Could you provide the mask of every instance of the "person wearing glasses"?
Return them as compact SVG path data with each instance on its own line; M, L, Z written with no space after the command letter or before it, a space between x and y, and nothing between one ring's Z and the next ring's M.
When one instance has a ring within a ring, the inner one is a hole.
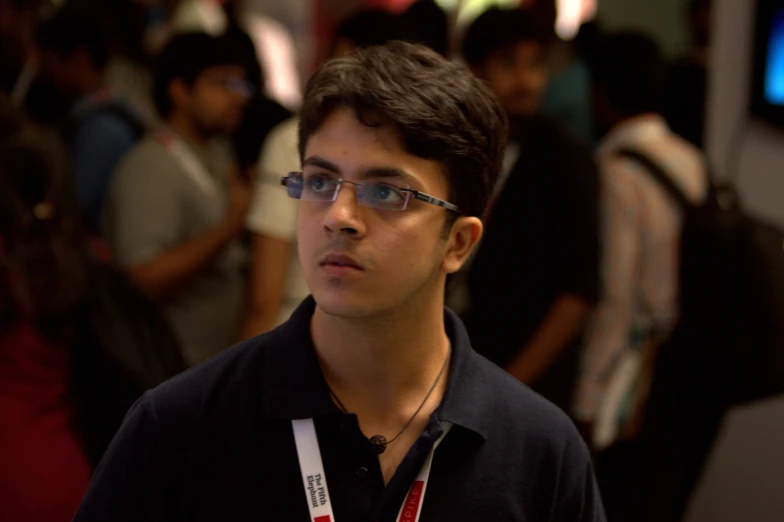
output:
M299 126L301 170L283 177L288 196L298 201L298 250L303 271L312 292L287 322L272 331L245 341L146 394L131 410L97 472L74 521L348 521L507 521L600 522L605 520L587 448L567 415L473 351L462 321L443 305L446 279L461 267L482 235L481 220L502 161L506 127L502 109L486 86L465 68L422 46L398 42L366 49L325 63L307 85Z
M245 254L239 240L252 193L252 181L235 167L235 159L221 140L239 124L252 87L246 79L241 55L234 52L233 44L228 38L192 33L174 37L160 55L154 74L154 99L164 125L135 147L122 162L111 184L103 211L103 230L118 263L142 289L161 303L181 344L186 361L192 365L205 360L236 340L238 325L244 301L243 291Z
M241 340L270 330L287 320L302 301L310 292L301 269L297 253L297 201L285 197L285 188L278 185L281 175L299 168L300 160L297 150L298 116L293 116L271 130L264 142L258 164L259 169L253 198L245 225L251 233L248 292L248 303L240 332ZM348 55L361 48L409 38L408 27L401 16L379 9L367 8L350 15L337 26L331 45L331 58Z

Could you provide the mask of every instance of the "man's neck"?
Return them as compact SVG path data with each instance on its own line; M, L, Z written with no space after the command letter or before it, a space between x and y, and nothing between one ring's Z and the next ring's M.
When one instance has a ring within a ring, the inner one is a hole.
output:
M85 96L89 96L103 89L107 88L107 82L106 75L100 71L85 71L81 76L81 82L78 88Z
M317 306L311 324L311 332L321 367L329 385L349 411L358 413L371 422L387 418L394 418L396 414L422 401L435 380L449 352L450 343L444 328L443 302L439 303L428 303L421 306L407 307L405 311L369 319L345 319L329 315ZM443 387L439 387L433 395L443 394Z
M208 145L210 138L203 133L199 132L195 125L193 125L190 119L179 113L173 113L167 121L167 126L181 138L190 144L199 147L204 147Z

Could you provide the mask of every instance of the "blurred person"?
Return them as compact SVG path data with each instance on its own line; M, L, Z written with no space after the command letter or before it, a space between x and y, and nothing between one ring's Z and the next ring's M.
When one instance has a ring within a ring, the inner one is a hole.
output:
M445 11L433 0L417 0L404 12L403 19L409 26L411 33L410 40L427 46L445 57L450 57L450 43L449 18Z
M677 134L699 148L704 148L704 136L709 57L712 0L689 0L688 5L688 25L690 37L690 47L687 53L669 67L664 97L663 113L671 129Z
M591 146L596 146L597 131L593 116L593 109L591 89L590 66L597 43L601 37L601 30L594 22L582 25L573 41L559 43L561 57L548 83L542 106L542 112L560 123L583 142Z
M307 85L300 123L302 170L284 178L289 197L299 200L298 227L302 266L313 292L283 327L238 345L146 395L131 412L96 473L74 522L149 520L420 520L442 520L550 520L556 522L601 522L605 520L587 449L567 416L474 352L460 320L443 305L446 276L459 269L482 234L481 218L504 154L504 113L489 90L464 67L448 61L426 47L397 42L326 62Z
M125 99L150 129L159 123L152 98L152 63L156 53L148 44L146 36L157 23L157 6L155 2L132 0L114 0L107 2L96 0L78 0L98 2L94 8L102 13L109 37L111 53L106 69L107 81L119 98Z
M602 184L602 274L604 289L586 337L575 404L575 415L599 451L598 470L610 521L641 520L626 511L635 495L634 486L645 471L637 469L638 448L636 418L644 412L644 389L657 345L669 335L678 318L678 249L682 218L678 206L641 163L621 155L622 149L633 149L661 167L695 204L704 201L708 187L707 168L698 150L670 130L661 114L665 66L658 44L646 35L635 33L619 33L610 36L602 45L593 68L597 116L611 130L603 139L597 152Z
M25 111L31 123L39 125L53 125L65 115L71 101L47 78L41 74L38 54L35 42L35 30L38 25L43 2L36 0L0 0L0 91L6 94L12 106Z
M240 172L230 151L220 139L236 129L252 90L241 55L237 55L231 41L224 36L191 33L175 36L161 54L155 67L154 96L159 113L165 124L131 151L119 167L110 187L103 213L104 232L119 265L125 268L136 283L163 306L179 339L187 362L198 364L235 340L243 301L243 277L244 253L239 241L251 195L252 176L247 170Z
M297 252L296 231L297 202L284 197L286 189L279 184L280 177L300 168L300 159L297 151L299 119L295 116L282 123L271 131L263 146L259 167L260 173L246 226L252 233L248 307L241 333L243 339L269 330L285 321L310 292L301 270ZM362 10L347 18L337 27L332 47L332 57L346 56L361 48L409 38L404 21L398 16L382 10Z
M123 157L145 133L145 124L126 101L119 98L107 82L106 69L110 56L109 44L101 18L101 13L92 2L75 2L67 4L38 28L36 38L41 54L41 70L71 102L69 112L62 126L62 134L71 162L80 203L88 222L95 231L99 229L100 216L106 193L118 164Z
M243 28L238 19L230 16L226 34L234 43L237 55L243 57L248 81L253 85L254 91L245 108L242 120L232 135L232 140L239 164L243 168L250 168L258 163L262 146L269 132L279 124L291 117L291 112L275 100L267 96L264 90L266 72L259 60L253 40Z
M93 330L94 299L103 294L102 305L126 301L128 293L118 293L119 285L100 286L107 281L106 253L97 240L91 238L84 227L69 179L46 146L4 113L0 150L0 471L0 510L3 520L33 522L70 522L89 483L93 471L130 406L140 397L145 388L144 380L124 366L123 361L139 360L140 352L120 354ZM132 351L140 346L115 338L112 343ZM165 346L152 344L143 348L146 356ZM97 314L118 324L110 311L102 310Z
M170 19L169 20L170 30L174 33L201 31L214 35L220 34L228 29L231 24L236 24L249 35L256 49L260 64L267 72L263 89L268 96L285 107L292 110L297 108L301 100L301 92L299 76L297 70L294 41L285 26L271 18L259 15L248 8L248 2L237 0L169 0Z
M482 354L568 412L573 398L581 338L587 318L598 296L598 176L589 150L570 134L540 113L548 75L546 56L551 36L529 11L493 8L480 15L468 29L463 40L463 54L475 73L493 88L510 119L510 134L503 169L488 212L486 234L467 270L468 308L464 313L471 338Z

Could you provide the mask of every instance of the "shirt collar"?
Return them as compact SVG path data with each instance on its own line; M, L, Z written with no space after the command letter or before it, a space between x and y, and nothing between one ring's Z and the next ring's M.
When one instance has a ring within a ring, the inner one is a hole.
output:
M655 114L646 114L625 121L615 126L602 141L598 149L599 155L604 155L612 152L622 147L643 143L659 138L666 135L670 132L667 124L665 120L662 116Z
M310 321L315 309L315 301L309 296L282 326L269 334L265 340L266 349L263 381L264 385L264 412L271 417L293 419L313 418L338 413L338 409L330 397L329 390L317 360L314 346L310 334ZM467 332L461 321L451 310L445 309L445 320L446 330L452 346L449 381L441 404L437 411L438 418L470 430L486 439L489 425L488 415L491 409L489 364L471 348Z
M82 116L96 107L117 100L114 90L110 86L106 85L80 98L74 105L71 112L77 117Z

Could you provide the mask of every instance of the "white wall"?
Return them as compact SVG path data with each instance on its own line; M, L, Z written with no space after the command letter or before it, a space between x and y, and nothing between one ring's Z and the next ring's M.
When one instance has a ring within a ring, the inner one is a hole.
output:
M754 0L715 0L713 66L711 72L707 124L707 147L709 156L720 174L727 175L737 163L739 189L749 209L784 226L784 132L749 119L748 108L751 70ZM784 397L732 412L726 421L722 435L694 500L688 522L784 522ZM737 153L737 161L731 159Z

